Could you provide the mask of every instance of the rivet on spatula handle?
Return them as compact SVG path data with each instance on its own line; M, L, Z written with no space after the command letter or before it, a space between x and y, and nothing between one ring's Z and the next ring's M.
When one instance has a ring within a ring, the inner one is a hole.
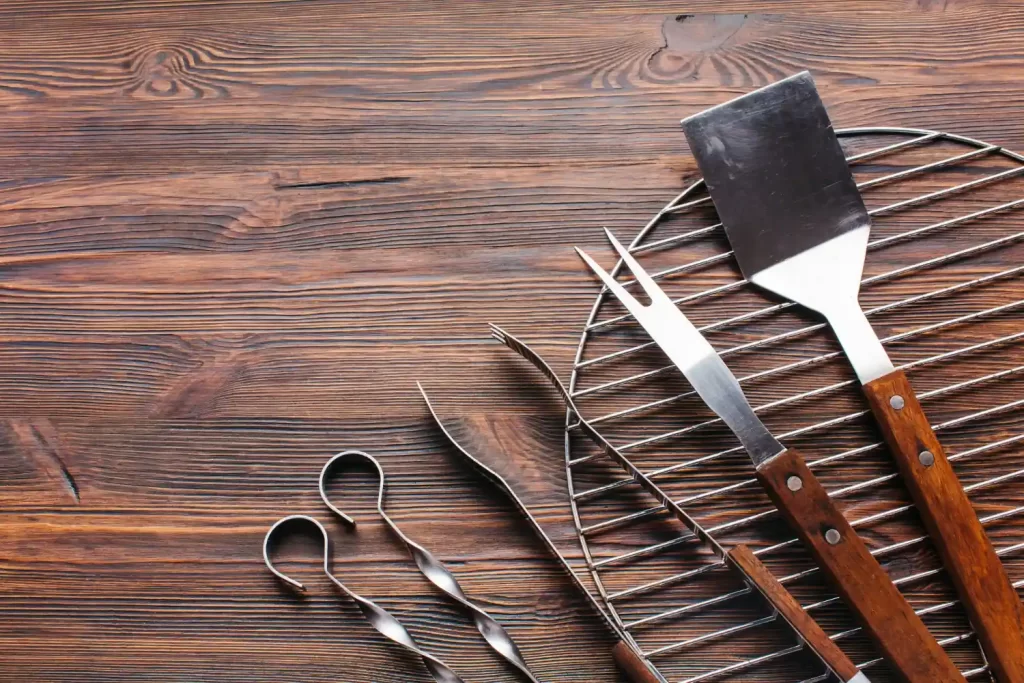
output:
M798 452L789 449L757 466L757 476L777 507L793 528L887 659L908 683L964 683L965 679L894 584L838 509Z
M865 384L864 391L909 491L964 605L997 680L1001 683L1024 683L1024 618L1019 597L998 557L927 419L904 372L896 371Z

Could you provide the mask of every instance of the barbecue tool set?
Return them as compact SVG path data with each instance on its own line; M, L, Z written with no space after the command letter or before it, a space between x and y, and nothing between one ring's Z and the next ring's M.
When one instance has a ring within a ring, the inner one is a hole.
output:
M872 220L809 73L804 72L683 120L683 128L722 224L741 272L752 285L821 314L830 326L854 370L893 459L964 606L991 671L999 683L1024 683L1024 615L1017 592L973 507L952 468L935 432L902 369L896 369L858 300ZM609 231L607 237L634 279L621 283L581 250L578 254L612 294L688 382L694 392L733 433L753 462L755 478L894 672L908 683L943 683L967 680L898 587L868 548L800 453L783 445L763 423L724 360L657 283L645 270ZM848 633L830 637L787 588L788 578L777 578L745 543L726 547L653 479L680 466L646 473L583 416L570 392L538 354L502 329L492 325L492 336L540 369L564 401L572 424L657 503L633 518L665 510L683 526L685 535L701 544L744 583L743 593L759 595L768 615L761 621L779 620L790 628L797 643L785 653L806 648L820 660L825 672L813 680L865 683L869 677L836 644ZM487 440L440 417L420 386L429 412L458 455L508 496L615 636L614 659L634 683L668 682L651 659L681 647L677 644L645 651L629 632L644 620L625 625L595 575L602 601L598 601L506 480L472 451ZM393 533L406 545L423 577L463 608L489 646L526 680L538 681L508 632L464 593L453 573L422 547L404 535L384 510L384 471L374 457L352 450L333 457L322 469L318 486L324 503L349 528L356 523L328 501L324 482L338 462L360 458L375 466L380 478L377 511ZM395 616L348 589L331 573L329 532L311 516L293 515L279 520L265 536L264 559L271 572L295 589L303 586L274 568L268 550L283 527L305 524L323 537L324 572L382 634L418 655L437 683L462 681L447 665L421 649ZM489 462L505 457L500 444L491 444ZM640 288L648 301L640 302L628 289ZM704 607L690 604L678 610L681 615ZM733 673L727 667L714 672L715 676ZM687 683L711 679L698 676Z

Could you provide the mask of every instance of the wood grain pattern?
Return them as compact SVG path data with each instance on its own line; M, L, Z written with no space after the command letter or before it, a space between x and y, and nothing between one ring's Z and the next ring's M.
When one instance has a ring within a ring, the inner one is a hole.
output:
M789 524L814 556L817 562L895 670L908 683L962 683L966 681L950 658L939 646L925 625L845 518L797 451L789 449L757 466L757 478Z
M139 0L128 2L10 0L0 4L0 494L4 541L0 550L0 681L62 683L193 680L208 683L429 683L420 666L389 647L318 575L316 545L298 538L282 549L282 562L311 585L305 600L280 591L258 556L268 524L292 511L329 519L315 494L315 475L331 453L358 447L379 457L389 473L389 510L402 527L450 566L470 595L506 625L543 681L620 681L605 630L517 516L450 456L430 424L413 381L421 379L456 411L504 415L511 429L539 436L522 460L524 496L568 555L580 559L566 505L560 408L552 395L487 338L486 321L500 322L536 345L562 374L568 368L595 290L570 247L604 248L603 225L628 238L696 174L677 123L683 116L805 67L813 73L836 125L931 125L1024 150L1024 7L1012 0L805 0L653 2L397 3L323 0ZM483 645L471 624L425 583L372 515L373 484L353 474L341 496L361 527L349 535L333 524L339 578L400 616L422 644L475 683L518 680ZM1021 389L1002 382L923 401L934 420L945 421ZM794 642L782 627L756 640L732 639L722 649L685 653L694 664L737 661ZM1020 318L1008 312L986 327L930 338L895 350L895 361L978 341L994 328L1019 329ZM1000 415L943 437L950 452L1021 431L1021 415ZM1014 469L1020 449L1006 448L955 466L964 483ZM815 662L797 658L751 671L741 680L786 683L821 673ZM821 473L830 490L875 471L887 455ZM1021 490L1007 485L974 502L983 515L1021 504ZM965 313L1020 291L1011 279L952 306ZM746 494L707 505L723 519L766 504ZM894 575L907 576L933 560L930 549L886 561ZM913 370L920 391L944 385L959 365ZM1019 346L973 357L973 367L995 372L1013 362ZM873 547L904 536L904 527L874 525L860 532ZM1018 523L986 527L997 548L1020 542ZM881 509L876 494L844 499L846 511L862 515ZM837 415L835 403L798 405L807 423ZM914 327L922 315L913 309L880 321L892 331ZM688 555L658 557L651 579L680 570ZM757 549L776 539L774 526L744 532ZM951 635L962 623L942 615L928 619L935 632ZM937 287L982 266L926 274ZM821 449L854 442L839 428L820 439ZM609 548L636 549L648 539L609 536ZM1020 264L1020 250L987 255L985 263ZM936 581L919 588L930 600L950 597ZM695 273L686 282L709 287L718 275ZM835 631L845 616L827 611L820 620ZM659 523L652 536L667 541L678 531ZM1011 578L1024 577L1024 563L1011 560ZM736 471L705 473L708 486Z
M878 418L882 433L900 469L905 483L954 583L999 681L1009 683L1024 680L1024 618L1020 599L970 503L905 374L900 370L866 383L863 388L874 415ZM895 396L903 400L900 408L890 403ZM928 461L920 460L926 452Z

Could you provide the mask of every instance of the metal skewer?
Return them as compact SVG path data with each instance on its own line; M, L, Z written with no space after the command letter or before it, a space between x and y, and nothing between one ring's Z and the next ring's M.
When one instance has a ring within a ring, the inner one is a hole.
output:
M405 545L421 573L431 583L464 609L471 617L477 629L492 650L517 670L532 683L540 683L525 661L519 647L505 628L466 594L454 574L428 550L405 534L391 517L385 512L384 503L386 476L383 468L377 459L363 451L349 450L336 454L325 463L318 479L318 488L322 501L347 527L356 528L356 521L331 502L326 485L327 480L335 473L335 469L344 461L356 460L371 464L378 477L377 512L393 534Z
M332 572L332 557L330 537L322 524L313 518L305 515L291 515L282 518L273 524L265 535L263 545L263 558L266 566L277 578L293 589L301 593L306 591L303 584L281 572L273 564L270 549L275 538L288 527L299 525L311 526L318 531L322 539L323 563L321 568L334 585L352 601L373 628L386 638L420 658L424 666L437 683L464 683L466 682L438 658L422 649L402 623L392 614L372 601L347 588Z
M665 679L650 664L637 644L623 627L619 619L605 609L585 586L576 572L545 531L540 523L506 480L462 445L445 425L439 416L421 384L417 382L417 386L437 426L462 457L503 492L514 504L530 525L535 534L555 557L580 593L584 596L605 624L620 641L612 650L618 664L639 682L645 675L652 676L660 683L665 683Z

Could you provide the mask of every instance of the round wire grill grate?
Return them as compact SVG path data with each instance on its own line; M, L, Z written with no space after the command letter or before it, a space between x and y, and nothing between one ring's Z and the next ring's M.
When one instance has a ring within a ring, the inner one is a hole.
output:
M1024 208L1024 157L966 137L918 129L866 128L838 131L874 224L860 300L895 364L907 371L1013 581L1024 587L1024 472L1018 459L1024 445L1024 309L1020 280L1024 253L1019 209ZM850 368L829 330L811 313L753 289L740 276L701 180L668 203L638 234L629 248L726 359L766 425L787 445L801 449L825 486L970 681L991 679L965 615L884 448ZM576 527L599 597L668 681L820 681L822 669L766 607L580 433L571 414L567 418L566 463ZM583 330L569 385L584 416L727 546L747 543L874 682L896 680L799 545L752 478L752 466L736 442L618 303L600 294Z

